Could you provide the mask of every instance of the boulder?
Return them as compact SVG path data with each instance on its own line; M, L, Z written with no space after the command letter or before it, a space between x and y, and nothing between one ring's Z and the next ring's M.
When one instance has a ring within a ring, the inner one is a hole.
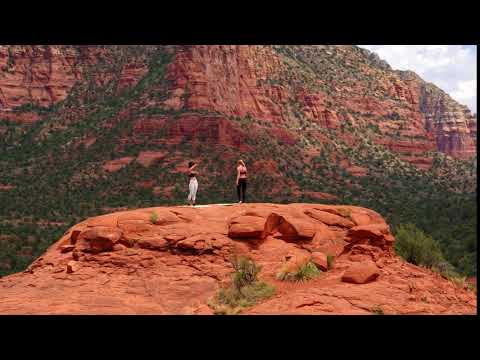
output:
M246 215L248 216L241 216L236 218L231 221L229 226L228 235L231 238L262 238L264 231L265 223L265 219L260 217Z
M389 226L384 222L380 223L373 224L356 226L349 229L345 240L351 243L355 243L364 244L368 243L377 246L383 246L385 245L389 247L393 246L394 238L390 233Z
M76 272L79 268L79 266L78 262L72 260L67 263L67 273L72 273Z
M342 277L342 281L352 283L358 284L362 284L370 282L375 281L380 274L379 270L375 263L371 261L356 263L350 266L345 272Z
M122 235L122 231L117 228L108 227L104 226L99 226L88 229L82 232L78 237L76 248L82 251L96 253L104 251L109 251L113 250L113 246L121 239Z
M311 222L306 218L299 217L294 214L273 213L268 216L265 226L264 236L277 232L281 233L283 237L295 240L312 239L316 232L317 226Z

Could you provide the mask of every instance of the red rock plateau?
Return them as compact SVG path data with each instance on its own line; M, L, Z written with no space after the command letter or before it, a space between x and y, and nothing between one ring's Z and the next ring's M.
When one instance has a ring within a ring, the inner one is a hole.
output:
M272 204L246 204L229 206L215 205L195 208L181 207L161 207L118 212L88 219L70 229L24 272L0 278L0 314L213 314L207 302L221 287L228 284L233 270L228 260L233 253L251 256L262 268L260 278L276 286L276 295L245 310L243 314L373 314L380 310L385 314L476 314L477 303L475 294L426 269L405 263L393 251L394 238L382 217L374 211L360 207L307 204L276 205ZM302 283L282 282L274 274L292 258L311 260L324 270L318 278ZM332 270L327 270L326 254L336 256ZM157 216L153 224L153 211Z

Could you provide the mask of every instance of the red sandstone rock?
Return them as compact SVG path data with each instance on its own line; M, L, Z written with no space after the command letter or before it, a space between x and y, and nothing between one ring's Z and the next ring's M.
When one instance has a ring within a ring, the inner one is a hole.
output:
M83 232L79 235L77 243L75 247L80 250L88 252L99 252L112 250L114 245L119 241L122 235L122 231L116 228L105 227L97 226L97 227L87 230Z
M334 78L329 81L331 92L296 87L292 90L285 79L285 73L295 80L302 77L296 70L289 67L282 56L270 46L256 45L206 45L174 46L176 56L167 67L168 99L154 101L150 105L175 109L206 110L223 116L187 114L167 126L167 116L145 116L134 121L134 135L151 135L161 130L167 130L171 143L205 138L213 143L245 148L245 137L241 130L225 117L248 115L273 125L270 130L273 136L288 146L298 141L296 132L281 125L288 124L288 101L298 99L304 117L324 128L339 130L346 119L361 126L378 125L378 116L382 133L375 141L402 155L406 160L422 169L431 167L431 158L423 154L429 151L437 150L458 158L470 158L476 154L476 119L467 108L453 101L447 94L410 72L394 72L386 68L366 65L369 57L351 46L336 45L330 48L330 54L343 58L346 66L353 66L358 75L375 79L368 88L362 83L341 82ZM74 84L85 82L85 71L100 61L107 64L111 62L108 49L95 46L23 46L0 46L0 118L29 123L39 121L43 117L31 112L13 114L11 110L17 106L33 103L46 106L58 103L69 95ZM135 85L148 71L147 63L139 58L129 55L117 75L110 71L98 71L92 74L97 85L104 85L118 75L117 93ZM398 139L392 134L399 128L392 117L394 114L408 120L401 134L409 139ZM356 176L364 176L366 169L356 166L346 168ZM299 52L310 52L319 50L311 46L302 46ZM359 116L342 115L341 108L356 112ZM331 57L325 52L318 52L317 57ZM281 79L280 83L272 84L266 80ZM114 171L119 165L105 165ZM322 84L321 79L314 79L318 84ZM341 134L347 140L350 134Z
M358 284L363 284L368 282L373 281L380 275L379 271L375 263L370 261L364 262L354 264L349 267L342 277L342 281L347 282Z
M36 102L43 106L48 106L65 98L75 82L79 79L81 72L81 67L77 65L77 55L74 50L61 46L0 46L0 90L0 108L10 109L23 104Z
M137 241L138 246L142 248L154 250L166 250L169 245L168 241L162 238L148 238L144 239L141 239Z
M71 233L70 238L70 242L71 244L75 244L81 232L81 230L73 230Z
M183 240L187 237L185 235L171 234L167 235L163 238L166 240L170 243L175 243L181 240Z
M162 151L141 151L136 160L137 162L146 167L147 167L153 164L157 161L163 158L164 158L167 153L168 152Z
M65 245L61 246L61 251L62 253L66 253L72 251L75 247L75 245Z
M77 271L79 267L79 266L78 262L74 261L69 261L67 265L67 270L66 268L67 273L73 273Z
M384 223L382 224L372 224L366 225L356 226L350 229L345 240L352 243L363 243L372 242L379 245L389 244L393 243L394 239L389 230L389 226Z
M240 217L233 219L231 223L230 223L228 236L234 238L260 238L264 232L265 223L265 219L260 217L252 216L240 216Z
M316 220L320 221L327 225L333 226L337 226L349 228L353 227L355 224L351 221L340 216L323 211L313 209L305 212L305 214L311 217Z
M103 167L106 171L111 172L115 172L121 169L131 163L134 159L133 157L125 157L121 158L109 161L103 165Z
M308 251L297 249L289 252L285 257L285 261L279 269L279 274L294 273L299 272L300 268L307 264L312 258L312 255Z
M358 226L363 225L367 225L371 223L371 219L369 215L360 213L352 213L351 216L352 221Z
M296 214L288 214L272 213L267 219L265 226L265 234L271 234L276 230L284 236L289 238L298 240L303 239L312 238L315 234L317 227L313 223L309 221L307 217L304 218L300 217Z
M276 295L245 310L244 314L369 314L380 305L386 314L476 314L476 297L474 292L458 287L429 270L405 263L392 252L393 242L347 242L353 229L360 236L358 227L346 228L311 222L305 212L314 209L340 214L366 214L375 226L359 228L369 236L391 236L383 219L373 211L357 207L310 204L275 205L271 204L244 204L240 206L215 206L193 209L179 207L143 209L119 212L88 219L72 228L40 257L24 272L0 278L0 314L212 314L207 302L218 290L219 285L229 281L232 270L228 260L233 253L251 256L262 268L259 278L276 286ZM286 263L293 272L310 259L321 268L325 266L327 252L319 249L322 245L336 248L335 267L313 280L298 284L276 280L276 274ZM256 239L255 244L226 236L233 219L242 219L243 223L268 222L266 237ZM296 227L314 226L315 237L298 237L299 231L293 231L296 237L290 238L281 233L280 218L286 222L287 234ZM98 239L105 239L98 242L103 251L85 253L79 250L91 239L95 244ZM167 220L157 225L147 224L153 210ZM63 253L61 249L75 237L73 253ZM121 238L134 239L131 249L120 245ZM415 291L407 285L415 278ZM155 239L163 244L158 249ZM422 302L423 295L429 302Z
M327 257L324 253L318 252L313 252L312 255L312 261L317 267L319 269L322 271L327 271L328 269L328 264Z
M113 246L113 251L122 251L128 248L125 245L118 243Z

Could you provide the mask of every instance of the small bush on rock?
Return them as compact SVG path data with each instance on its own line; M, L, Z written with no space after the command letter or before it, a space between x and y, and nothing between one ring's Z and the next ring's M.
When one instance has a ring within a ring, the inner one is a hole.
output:
M271 297L275 292L275 288L267 283L258 281L258 275L261 269L253 260L245 257L240 257L234 256L230 261L235 271L232 275L232 280L231 285L227 288L221 288L215 297L207 303L213 309L215 314L222 315L232 315L239 314L243 309L251 306L261 300Z
M284 281L305 281L310 280L320 275L321 271L316 267L314 263L310 261L304 265L299 268L297 272L288 272L280 271L277 275L277 279Z
M150 217L150 221L152 224L156 224L156 223L158 220L158 216L156 212L152 212L152 213Z
M257 277L262 267L256 265L254 261L248 258L244 257L240 257L234 256L230 260L235 272L233 276L233 283L234 287L240 291L242 287L253 284L257 281Z

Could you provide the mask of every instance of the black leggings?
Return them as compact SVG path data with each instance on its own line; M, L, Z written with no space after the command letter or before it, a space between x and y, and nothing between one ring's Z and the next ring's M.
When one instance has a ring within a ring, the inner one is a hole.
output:
M245 202L245 195L247 183L247 180L244 178L240 178L237 186L237 190L238 200L244 202Z

